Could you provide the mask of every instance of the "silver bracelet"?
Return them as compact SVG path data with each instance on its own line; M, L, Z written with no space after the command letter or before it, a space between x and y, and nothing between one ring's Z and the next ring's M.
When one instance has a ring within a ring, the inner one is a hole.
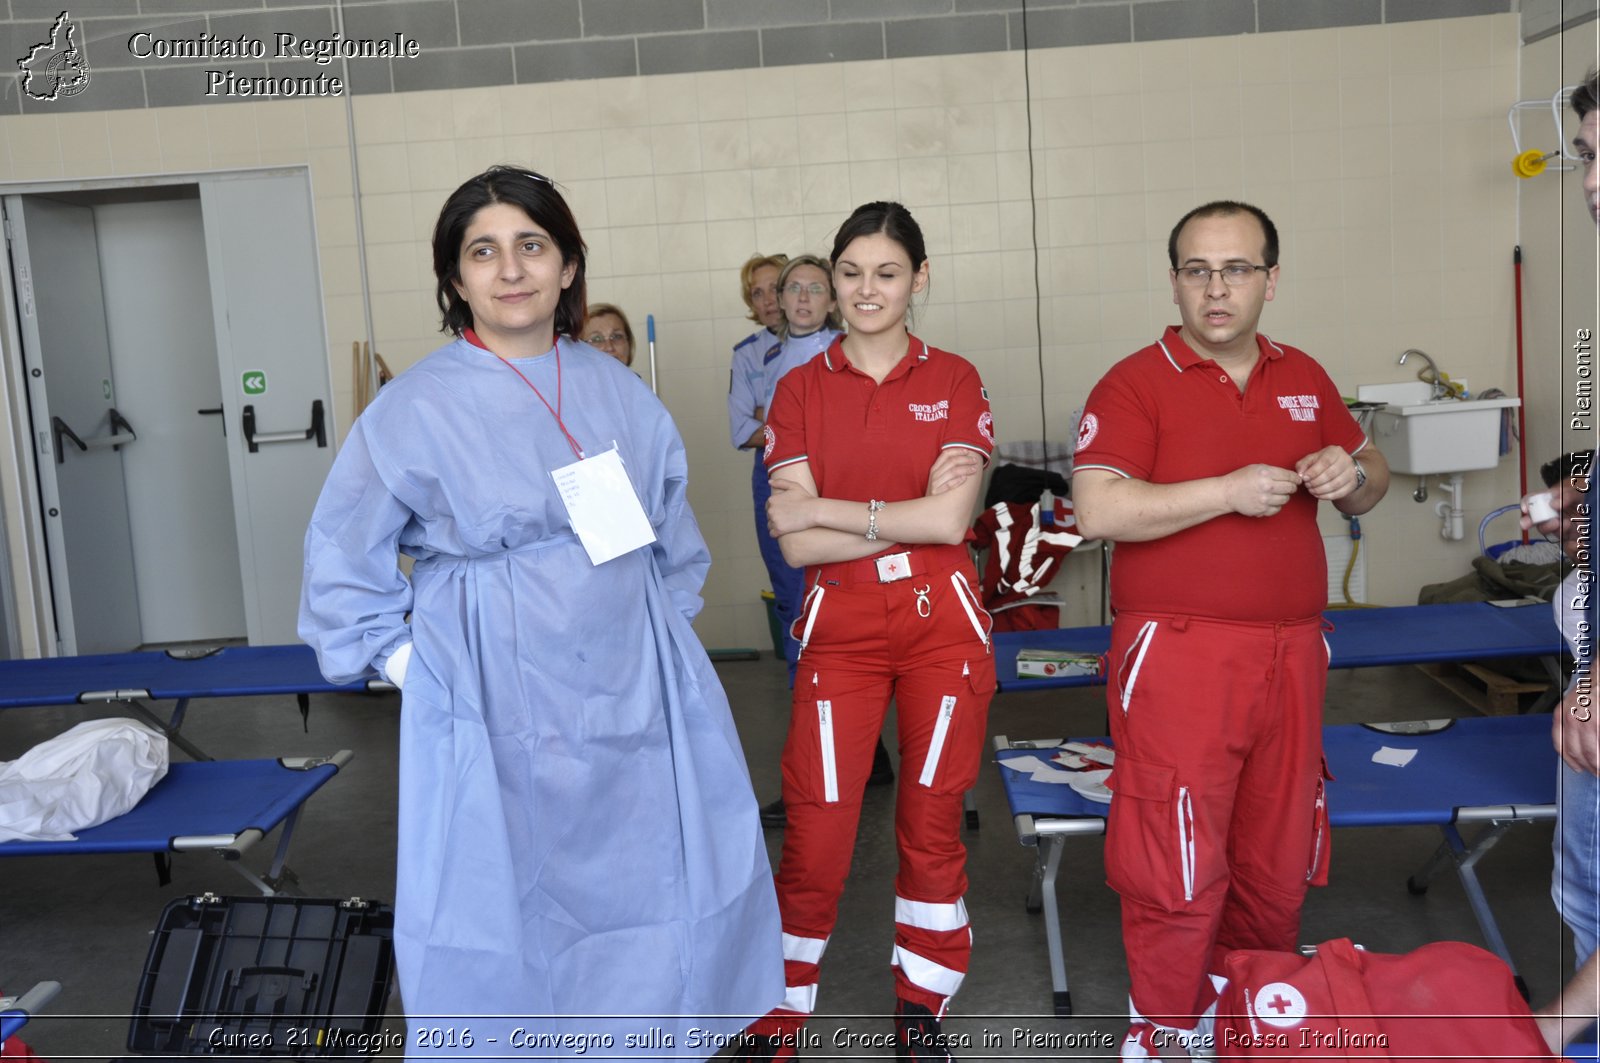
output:
M873 499L868 502L868 526L864 536L867 541L877 541L879 537L877 525L877 512L885 507L886 503L880 500Z

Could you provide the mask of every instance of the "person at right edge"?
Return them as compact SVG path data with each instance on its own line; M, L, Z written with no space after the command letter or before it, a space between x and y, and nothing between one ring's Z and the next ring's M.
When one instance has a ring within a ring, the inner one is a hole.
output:
M1556 517L1537 523L1538 531L1559 536L1565 553L1577 563L1552 599L1556 620L1569 642L1576 665L1569 685L1553 715L1553 742L1562 762L1559 768L1552 897L1572 935L1578 971L1555 999L1534 1012L1551 1050L1558 1052L1593 1024L1600 1010L1600 783L1600 710L1593 702L1593 641L1600 630L1595 593L1595 568L1592 537L1600 478L1594 475L1592 454L1555 484L1550 498ZM1600 168L1595 165L1600 142L1600 77L1593 71L1570 98L1581 127L1573 142L1583 171L1582 193L1591 218L1600 228ZM1525 504L1524 527L1536 524L1527 514ZM1593 244L1584 253L1594 255Z
M1107 680L1108 714L1116 752L1106 850L1107 879L1121 897L1123 938L1130 976L1130 1024L1121 1059L1182 1058L1208 1050L1221 958L1234 949L1294 950L1307 885L1326 883L1328 847L1320 721L1329 659L1322 631L1328 577L1316 511L1324 499L1349 516L1365 513L1383 497L1389 482L1387 463L1351 416L1327 373L1307 354L1257 333L1258 320L1279 283L1278 233L1266 213L1248 204L1217 200L1186 213L1169 236L1170 284L1183 323L1114 366L1090 393L1078 434L1072 488L1080 534L1117 543L1110 590L1114 617Z

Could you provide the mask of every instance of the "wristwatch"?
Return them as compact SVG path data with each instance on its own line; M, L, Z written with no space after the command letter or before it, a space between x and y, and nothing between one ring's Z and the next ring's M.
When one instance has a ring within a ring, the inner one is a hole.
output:
M1355 461L1356 481L1354 491L1360 491L1367 483L1368 477L1363 467L1359 461Z

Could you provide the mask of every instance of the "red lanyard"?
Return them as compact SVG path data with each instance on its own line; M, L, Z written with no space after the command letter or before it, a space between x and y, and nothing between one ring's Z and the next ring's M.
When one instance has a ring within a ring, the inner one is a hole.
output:
M557 403L554 408L532 382L509 360L496 355L506 366L516 373L552 414L559 428L577 457L582 461L586 456L581 447L566 427L561 416L562 392L562 373L558 341L554 348L557 373ZM471 328L463 330L463 337L474 345L488 351Z

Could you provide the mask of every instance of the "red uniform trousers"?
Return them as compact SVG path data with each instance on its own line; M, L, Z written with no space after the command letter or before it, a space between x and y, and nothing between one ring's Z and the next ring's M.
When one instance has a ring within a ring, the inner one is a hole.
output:
M864 789L889 701L896 702L901 759L895 817L898 854L893 959L896 995L941 1014L967 971L972 940L964 904L966 851L960 837L963 795L976 781L996 679L987 639L989 620L971 587L971 566L963 548L914 549L911 578L880 584L873 560L821 566L796 626L803 648L795 685L791 723L782 759L784 801L788 820L777 881L788 992L782 1006L752 1026L752 1033L771 1035L796 1031L814 1008L820 960L837 918L838 901L850 868Z
M1306 887L1326 882L1329 835L1323 791L1321 720L1328 660L1320 619L1261 624L1122 612L1114 619L1107 704L1116 753L1106 845L1107 882L1121 895L1123 934L1134 1013L1159 1025L1189 1030L1217 998L1207 973L1221 971L1221 957L1233 949L1295 949Z

